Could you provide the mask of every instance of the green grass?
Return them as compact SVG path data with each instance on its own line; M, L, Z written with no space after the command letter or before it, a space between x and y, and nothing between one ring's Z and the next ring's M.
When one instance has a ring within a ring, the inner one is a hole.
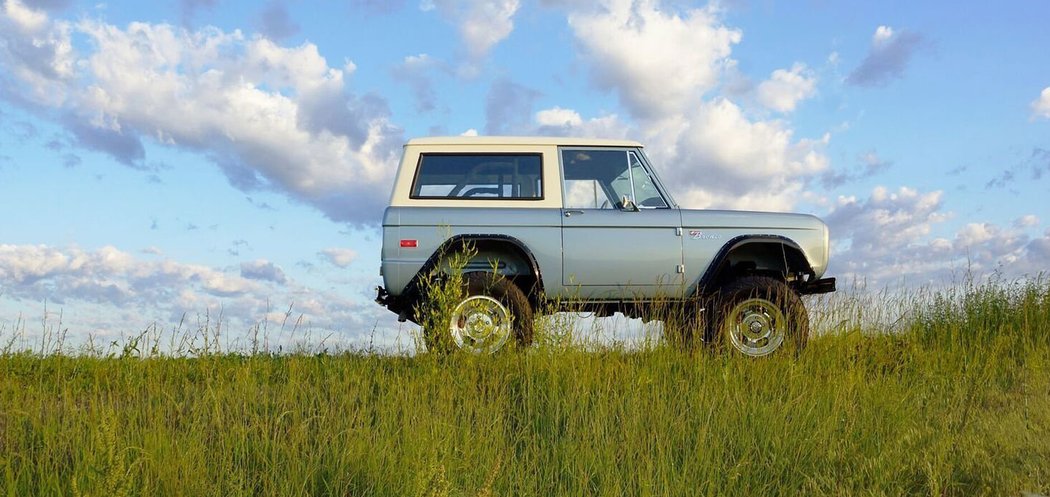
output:
M874 333L851 321L835 320L834 331L816 337L798 358L788 355L755 360L701 351L683 352L658 344L636 350L541 346L524 353L485 357L427 354L404 357L350 353L338 355L200 354L194 357L168 357L135 352L136 346L117 356L50 354L8 351L0 355L0 496L71 495L452 495L685 495L1020 495L1024 492L1050 494L1050 291L1042 282L965 288L914 299L895 333Z

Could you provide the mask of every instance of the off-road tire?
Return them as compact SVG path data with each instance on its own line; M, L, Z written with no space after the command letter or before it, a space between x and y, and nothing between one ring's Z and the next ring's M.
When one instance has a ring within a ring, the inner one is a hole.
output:
M487 272L471 272L463 274L463 300L478 296L488 297L497 301L508 310L512 318L512 337L502 346L503 350L515 346L525 348L531 345L533 341L534 321L533 310L526 296L514 282L500 275ZM444 351L457 349L450 335L450 323L446 323L437 330L424 330L424 335L428 349L434 351ZM445 336L438 336L439 332Z
M781 280L765 276L744 276L727 283L714 294L709 301L711 305L705 340L716 348L755 357L770 355L785 349L801 352L807 343L809 332L809 321L806 309L798 293ZM774 337L779 334L779 344ZM771 333L765 334L766 328Z

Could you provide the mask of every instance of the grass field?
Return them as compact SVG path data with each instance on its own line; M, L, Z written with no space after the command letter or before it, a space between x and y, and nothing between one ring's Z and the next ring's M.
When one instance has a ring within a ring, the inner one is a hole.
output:
M541 345L525 353L505 353L490 357L426 354L411 357L357 353L334 354L199 353L189 358L154 355L141 343L107 355L44 354L7 349L0 356L0 495L246 495L479 496L512 495L738 495L997 495L1050 494L1050 287L1042 282L965 287L913 299L906 317L891 334L866 328L862 307L846 310L855 318L838 322L800 354L753 360L702 350L684 352L656 343L636 349Z

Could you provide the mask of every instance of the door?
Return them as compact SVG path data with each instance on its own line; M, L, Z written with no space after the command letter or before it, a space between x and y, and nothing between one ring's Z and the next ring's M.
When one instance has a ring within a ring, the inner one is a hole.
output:
M564 204L562 212L563 264L563 283L570 295L574 293L581 297L616 299L635 296L677 295L683 285L681 221L680 210L670 207L633 149L564 148L561 152L563 174Z

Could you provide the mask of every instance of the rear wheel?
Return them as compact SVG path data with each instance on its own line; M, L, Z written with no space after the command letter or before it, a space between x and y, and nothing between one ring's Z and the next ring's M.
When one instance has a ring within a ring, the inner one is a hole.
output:
M481 354L490 354L502 349L510 342L522 347L531 346L533 333L533 312L525 295L513 282L497 274L482 272L472 272L463 275L463 297L450 311L447 326L426 331L427 345L430 350L453 348Z
M711 326L708 332L710 340L720 347L732 349L742 354L753 357L766 356L786 347L799 351L806 345L809 331L808 315L799 295L781 280L763 276L746 276L730 282L720 289L713 300Z

